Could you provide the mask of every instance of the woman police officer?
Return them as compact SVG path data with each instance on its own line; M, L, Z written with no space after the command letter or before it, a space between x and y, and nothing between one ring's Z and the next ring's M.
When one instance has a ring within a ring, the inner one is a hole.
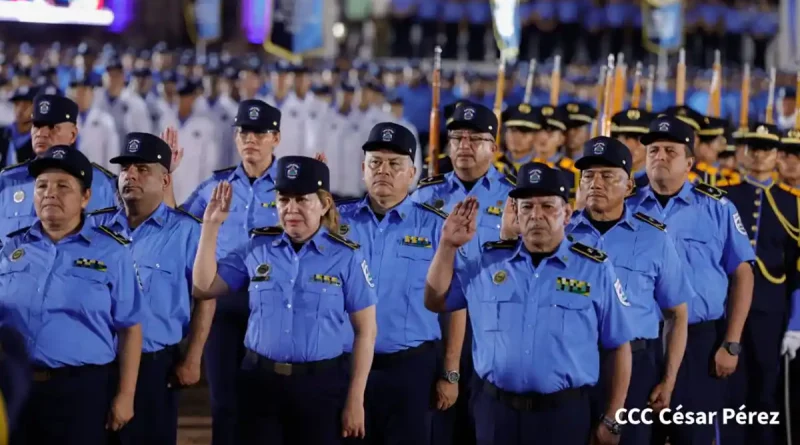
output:
M243 366L251 400L244 401L240 443L327 444L339 443L341 437L361 437L365 435L363 397L373 356L376 328L374 284L358 245L338 235L338 214L329 191L329 170L322 161L302 156L288 156L278 159L275 185L280 226L252 230L249 242L216 261L215 248L219 228L228 216L232 193L230 183L222 182L216 186L204 214L201 236L193 272L196 295L201 298L212 298L227 294L249 284L250 315L245 341L248 350ZM347 372L343 355L345 312L349 315L355 334L352 357L352 375L347 389Z
M141 319L141 293L127 240L103 226L97 227L85 223L84 211L91 197L92 165L84 155L70 146L55 146L28 165L29 173L34 179L34 204L36 219L33 225L11 233L0 254L0 323L12 326L23 335L33 366L33 384L18 425L10 438L13 444L106 444L107 429L120 430L132 417L134 395L142 346Z

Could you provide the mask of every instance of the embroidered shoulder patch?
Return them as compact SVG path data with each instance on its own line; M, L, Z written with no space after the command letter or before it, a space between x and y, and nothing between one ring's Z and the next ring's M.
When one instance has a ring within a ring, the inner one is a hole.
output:
M11 238L22 234L27 232L30 228L32 226L27 226L11 232L6 235L6 237Z
M637 219L646 223L662 231L666 231L666 226L664 223L641 212L636 212L633 216Z
M483 244L483 248L487 250L500 249L512 249L516 248L517 244L517 240L500 240L496 241L487 242Z
M694 185L694 190L705 195L710 197L713 199L718 200L722 199L726 192L725 191L705 183L700 182Z
M93 162L92 165L95 168L100 171L105 175L110 178L115 179L117 176L113 173L105 168L98 164Z
M420 188L428 186L437 184L444 183L446 179L444 173L439 175L431 176L426 178L420 179L417 184L417 187Z
M100 209L90 212L87 213L87 215L91 215L89 216L95 215L111 213L117 212L118 208L113 206L112 207L108 207L106 208Z
M102 232L109 236L121 244L126 245L130 244L130 241L123 236L113 231L106 226L100 224L97 228Z
M593 260L597 262L604 262L608 257L606 253L601 250L593 248L579 242L576 242L570 246L570 250Z
M255 228L250 231L250 235L255 236L272 236L279 235L283 233L283 228L276 226L270 226L272 227Z
M421 203L420 206L428 211L429 211L439 216L444 219L448 218L448 213L447 213L432 205L425 203Z
M180 207L176 207L175 210L183 215L187 216L188 217L197 222L202 224L203 220L199 218Z
M328 236L332 239L348 247L353 250L356 250L360 248L360 245L357 243L347 239L337 234L331 233L333 232L328 232Z

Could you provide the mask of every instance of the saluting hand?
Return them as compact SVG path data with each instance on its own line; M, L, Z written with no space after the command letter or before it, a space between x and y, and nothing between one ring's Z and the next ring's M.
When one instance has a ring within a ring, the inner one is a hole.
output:
M453 210L446 219L442 230L441 243L447 244L453 247L458 248L469 242L474 236L477 230L477 215L479 204L475 197L468 197L463 201L456 204Z
M348 399L342 414L342 438L364 438L366 434L365 421L365 413L362 401L352 400Z
M317 152L313 158L326 164L327 164L327 158L325 154L321 152Z
M210 201L208 203L203 216L203 222L206 224L212 224L221 225L227 218L229 214L232 197L232 186L226 181L220 181L212 192Z
M517 239L520 234L519 220L512 198L508 197L506 201L502 216L501 223L500 239L505 240L512 240Z
M170 173L175 172L182 160L184 153L184 148L179 146L178 135L178 131L173 127L168 127L161 133L160 138L168 144L171 150L172 154L170 165Z
M134 417L134 398L133 394L126 394L120 393L115 396L112 404L111 411L109 412L106 425L106 429L110 429L113 431L119 431Z

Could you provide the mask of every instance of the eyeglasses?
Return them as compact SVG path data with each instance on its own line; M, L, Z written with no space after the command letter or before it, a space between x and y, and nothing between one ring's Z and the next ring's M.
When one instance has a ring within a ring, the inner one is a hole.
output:
M391 171L395 172L399 172L403 170L407 167L407 163L402 159L397 158L391 159L384 159L372 158L367 162L367 166L370 170L375 171L379 170L384 164L388 164Z
M462 140L466 139L468 143L472 145L476 145L482 142L494 142L494 139L482 137L478 135L466 133L452 133L448 135L448 140L452 143L458 145Z

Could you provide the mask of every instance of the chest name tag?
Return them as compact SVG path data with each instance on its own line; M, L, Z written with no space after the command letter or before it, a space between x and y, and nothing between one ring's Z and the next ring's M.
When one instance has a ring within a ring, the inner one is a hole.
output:
M74 266L79 267L91 269L103 272L107 272L107 266L102 261L90 259L80 258L74 262Z
M403 240L403 244L405 245L417 247L432 248L432 242L427 238L414 236L410 236L406 235Z
M584 296L590 296L590 284L586 281L567 278L561 277L557 277L556 284L556 290L561 291L578 294Z
M341 286L341 282L339 278L335 276L330 276L322 274L315 274L312 278L312 282L317 282L327 284L338 286Z
M491 215L500 216L502 215L502 210L500 207L490 206L491 207L487 207L486 212Z

